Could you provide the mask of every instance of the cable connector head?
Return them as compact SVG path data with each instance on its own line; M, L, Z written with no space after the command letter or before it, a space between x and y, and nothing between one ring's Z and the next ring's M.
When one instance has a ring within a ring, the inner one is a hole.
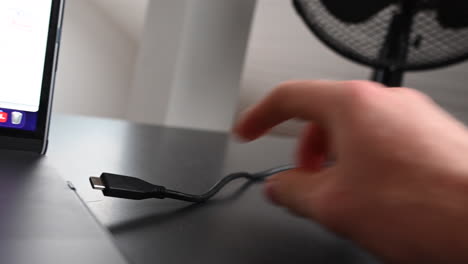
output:
M103 185L102 181L100 177L90 177L90 182L93 189L98 190L104 190L105 188L104 183Z
M100 177L90 177L90 182L93 188L93 189L102 190L103 194L110 197L129 199L136 200L141 200L150 198L154 198L165 199L166 188L162 186L154 185L152 184L137 178L107 173L103 173Z

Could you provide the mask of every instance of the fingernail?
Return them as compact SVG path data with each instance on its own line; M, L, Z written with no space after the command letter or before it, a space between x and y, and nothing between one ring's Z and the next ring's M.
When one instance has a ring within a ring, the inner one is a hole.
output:
M276 192L276 181L271 181L271 180L267 182L265 186L264 193L267 199L272 203L276 205L279 205L279 203Z

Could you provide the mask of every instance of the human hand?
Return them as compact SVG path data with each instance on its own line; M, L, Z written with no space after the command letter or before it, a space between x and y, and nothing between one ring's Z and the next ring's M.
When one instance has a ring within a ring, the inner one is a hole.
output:
M297 160L299 169L276 175L267 182L266 193L274 203L287 208L294 213L317 221L336 233L354 241L391 263L467 263L468 258L468 134L465 126L434 104L427 96L409 88L386 88L376 83L361 81L338 82L324 81L299 81L282 84L262 101L244 114L233 130L238 136L249 141L260 137L276 125L289 119L297 118L310 122L299 142ZM337 161L331 168L321 168L327 156Z

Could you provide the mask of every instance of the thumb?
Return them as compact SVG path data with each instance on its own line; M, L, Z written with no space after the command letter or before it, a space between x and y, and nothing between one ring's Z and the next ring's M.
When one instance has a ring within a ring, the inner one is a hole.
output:
M332 169L325 169L319 172L313 172L309 170L301 169L297 169L285 172L284 172L271 177L267 182L265 188L265 194L269 200L275 204L286 208L297 215L309 218L316 218L320 205L323 192L326 187L326 182L329 182L332 171Z

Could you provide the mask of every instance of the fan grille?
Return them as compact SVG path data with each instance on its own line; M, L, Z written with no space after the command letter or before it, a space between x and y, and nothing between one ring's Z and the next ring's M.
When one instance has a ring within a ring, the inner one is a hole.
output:
M387 62L379 59L380 51L384 44L390 23L399 6L391 5L364 22L360 23L349 23L343 22L330 14L320 0L295 0L296 7L302 17L311 30L324 42L331 48L347 58L372 67L388 67ZM459 62L468 58L468 29L443 29L437 20L435 10L425 10L419 12L415 17L410 38L410 43L415 43L419 41L419 45L410 45L407 60L404 65L397 65L401 70L422 70L440 67Z

